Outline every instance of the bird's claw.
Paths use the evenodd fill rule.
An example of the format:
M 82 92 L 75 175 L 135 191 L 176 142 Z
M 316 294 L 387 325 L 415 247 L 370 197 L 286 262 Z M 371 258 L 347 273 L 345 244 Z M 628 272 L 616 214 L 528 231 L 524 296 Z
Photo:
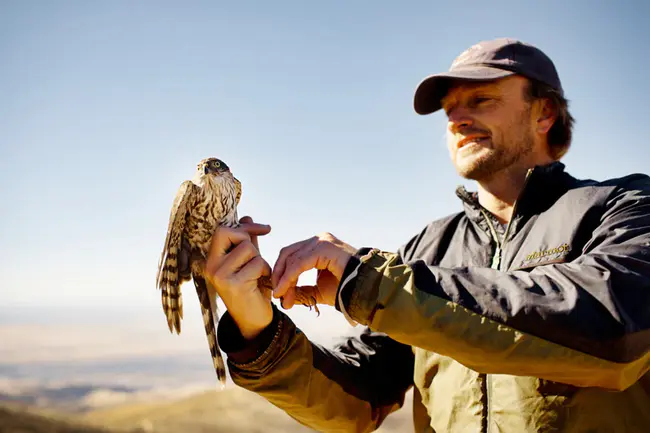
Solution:
M 298 296 L 296 299 L 296 303 L 303 305 L 308 307 L 311 312 L 312 308 L 316 311 L 317 315 L 317 317 L 320 316 L 320 310 L 319 310 L 316 298 L 313 296 L 309 296 L 309 300 L 305 300 L 304 297 L 302 297 Z M 285 297 L 280 297 L 280 301 L 282 305 L 283 302 Z

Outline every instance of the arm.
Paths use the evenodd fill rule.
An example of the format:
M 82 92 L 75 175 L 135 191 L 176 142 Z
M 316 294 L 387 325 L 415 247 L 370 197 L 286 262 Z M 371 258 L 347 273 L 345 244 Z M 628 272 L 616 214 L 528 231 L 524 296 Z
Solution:
M 222 348 L 227 354 L 230 374 L 236 384 L 261 395 L 299 421 L 316 429 L 362 432 L 373 431 L 388 414 L 403 405 L 405 393 L 412 384 L 414 356 L 410 347 L 396 342 L 381 333 L 367 331 L 358 338 L 351 338 L 336 350 L 328 350 L 310 342 L 295 326 L 288 316 L 278 310 L 271 302 L 270 295 L 259 288 L 259 279 L 270 274 L 270 266 L 260 257 L 256 236 L 270 233 L 270 226 L 254 223 L 250 217 L 243 217 L 238 228 L 219 227 L 213 236 L 204 274 L 227 307 L 227 311 L 220 321 L 217 330 L 217 336 Z M 320 278 L 321 284 L 337 288 L 338 282 L 330 278 Z
M 610 198 L 600 224 L 585 247 L 584 254 L 569 263 L 539 266 L 530 272 L 521 271 L 503 272 L 488 268 L 447 268 L 429 266 L 418 259 L 401 263 L 398 255 L 367 249 L 360 250 L 350 261 L 341 279 L 336 307 L 353 320 L 388 335 L 397 341 L 446 355 L 479 372 L 533 376 L 580 386 L 593 386 L 619 390 L 629 387 L 650 368 L 650 194 L 647 187 L 643 190 L 620 190 Z
M 413 382 L 413 353 L 410 347 L 393 341 L 384 334 L 366 330 L 358 337 L 350 338 L 334 350 L 329 350 L 311 342 L 294 324 L 289 317 L 274 306 L 273 321 L 264 331 L 251 341 L 244 340 L 227 312 L 219 323 L 218 340 L 228 356 L 227 360 L 231 376 L 235 384 L 262 396 L 301 423 L 317 430 L 324 431 L 367 432 L 376 430 L 388 414 L 403 406 L 405 394 Z

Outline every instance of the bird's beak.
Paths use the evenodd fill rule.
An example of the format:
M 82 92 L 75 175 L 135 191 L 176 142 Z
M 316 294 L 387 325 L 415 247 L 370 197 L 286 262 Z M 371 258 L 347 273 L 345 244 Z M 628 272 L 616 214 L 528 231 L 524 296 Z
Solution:
M 207 175 L 209 171 L 209 169 L 208 165 L 204 165 L 203 170 L 204 174 L 206 174 Z

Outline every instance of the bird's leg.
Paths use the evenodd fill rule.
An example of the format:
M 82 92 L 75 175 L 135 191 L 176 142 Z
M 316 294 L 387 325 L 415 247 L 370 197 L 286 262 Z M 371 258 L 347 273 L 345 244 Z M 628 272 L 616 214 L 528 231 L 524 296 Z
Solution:
M 308 306 L 310 310 L 314 308 L 317 314 L 320 315 L 320 312 L 318 308 L 317 301 L 316 297 L 312 294 L 305 291 L 306 290 L 296 289 L 296 303 L 306 306 Z M 271 294 L 273 290 L 270 277 L 263 276 L 258 279 L 258 286 L 260 290 L 262 290 L 265 295 Z
M 296 289 L 296 303 L 307 306 L 311 309 L 314 308 L 318 316 L 320 315 L 320 311 L 319 311 L 316 298 L 312 295 L 307 293 L 301 289 Z

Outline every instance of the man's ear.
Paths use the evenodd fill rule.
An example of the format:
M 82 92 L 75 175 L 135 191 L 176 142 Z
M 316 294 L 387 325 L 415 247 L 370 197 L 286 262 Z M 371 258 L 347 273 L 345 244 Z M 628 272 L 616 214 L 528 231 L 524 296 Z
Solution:
M 556 112 L 555 108 L 550 100 L 546 98 L 544 98 L 535 102 L 538 104 L 536 108 L 537 118 L 536 120 L 537 124 L 536 129 L 538 133 L 543 134 L 548 133 L 555 122 L 557 118 Z

